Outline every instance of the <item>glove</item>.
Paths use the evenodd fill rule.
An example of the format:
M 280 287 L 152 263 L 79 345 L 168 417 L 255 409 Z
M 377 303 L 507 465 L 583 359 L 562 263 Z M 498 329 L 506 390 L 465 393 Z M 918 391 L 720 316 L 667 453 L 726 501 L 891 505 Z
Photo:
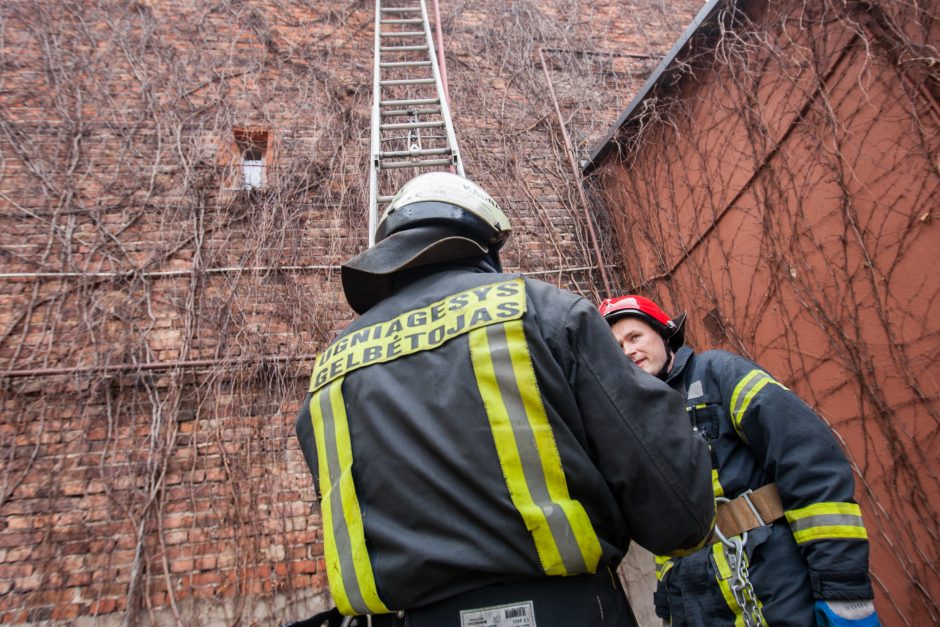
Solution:
M 872 600 L 840 601 L 821 601 L 815 601 L 815 611 L 817 627 L 880 627 L 881 625 L 875 610 Z

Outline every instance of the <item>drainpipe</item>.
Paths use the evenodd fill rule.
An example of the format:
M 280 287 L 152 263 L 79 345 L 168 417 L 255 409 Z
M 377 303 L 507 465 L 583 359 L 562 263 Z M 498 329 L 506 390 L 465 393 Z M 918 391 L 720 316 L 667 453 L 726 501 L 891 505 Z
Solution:
M 579 171 L 571 142 L 567 132 L 544 56 L 542 48 L 540 46 L 539 53 L 543 71 L 545 75 L 551 97 L 568 155 L 569 161 L 583 210 L 594 252 L 596 263 L 600 272 L 606 298 L 612 296 L 605 266 L 601 255 L 589 209 L 589 205 L 581 183 L 581 175 Z

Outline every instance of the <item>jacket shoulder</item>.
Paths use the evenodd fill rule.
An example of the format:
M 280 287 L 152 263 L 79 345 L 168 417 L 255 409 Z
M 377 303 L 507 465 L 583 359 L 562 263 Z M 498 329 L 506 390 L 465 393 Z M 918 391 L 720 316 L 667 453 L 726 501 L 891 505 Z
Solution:
M 568 308 L 580 300 L 584 300 L 583 297 L 540 280 L 522 276 L 524 282 L 526 286 L 527 294 L 536 302 L 540 304 L 552 303 L 556 306 L 562 306 Z
M 714 349 L 699 353 L 693 352 L 682 362 L 681 377 L 687 387 L 692 385 L 697 381 L 716 392 L 728 386 L 733 387 L 737 381 L 758 366 L 742 356 L 721 349 Z
M 739 371 L 746 372 L 755 369 L 762 369 L 759 365 L 743 356 L 720 349 L 714 349 L 695 354 L 689 361 L 695 363 L 697 367 L 715 370 L 727 371 L 731 373 Z

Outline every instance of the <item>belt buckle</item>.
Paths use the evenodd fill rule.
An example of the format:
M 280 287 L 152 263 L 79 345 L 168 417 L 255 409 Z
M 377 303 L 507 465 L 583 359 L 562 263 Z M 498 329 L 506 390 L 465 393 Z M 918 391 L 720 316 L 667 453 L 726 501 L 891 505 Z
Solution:
M 750 494 L 754 492 L 751 488 L 739 495 L 739 497 L 743 499 L 754 516 L 757 522 L 757 527 L 768 526 L 750 498 Z

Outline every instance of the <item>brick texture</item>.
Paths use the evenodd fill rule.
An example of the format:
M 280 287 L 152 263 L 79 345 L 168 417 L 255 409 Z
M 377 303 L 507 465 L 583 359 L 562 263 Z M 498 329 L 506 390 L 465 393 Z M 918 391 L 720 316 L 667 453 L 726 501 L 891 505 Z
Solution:
M 226 622 L 267 624 L 296 617 L 291 605 L 270 603 L 326 590 L 320 517 L 307 469 L 293 435 L 293 419 L 315 354 L 354 316 L 343 300 L 337 265 L 366 246 L 367 158 L 371 101 L 372 7 L 369 3 L 246 0 L 220 3 L 179 1 L 99 2 L 41 0 L 3 4 L 0 97 L 0 624 L 46 621 L 61 624 L 107 616 L 136 625 L 152 612 L 175 615 L 182 624 L 201 624 L 198 607 L 227 606 Z M 505 2 L 465 0 L 441 4 L 453 118 L 469 176 L 488 188 L 507 211 L 515 231 L 503 257 L 504 266 L 598 298 L 600 279 L 537 52 L 544 48 L 556 94 L 580 156 L 605 132 L 698 9 L 696 2 Z M 264 188 L 239 191 L 239 138 L 264 132 Z M 611 258 L 611 241 L 600 223 L 603 251 Z

